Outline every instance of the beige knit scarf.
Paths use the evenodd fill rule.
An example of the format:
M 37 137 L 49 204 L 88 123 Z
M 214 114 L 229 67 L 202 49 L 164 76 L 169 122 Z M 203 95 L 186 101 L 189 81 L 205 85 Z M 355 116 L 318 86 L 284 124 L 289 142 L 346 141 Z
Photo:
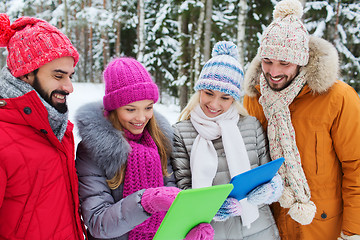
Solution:
M 268 85 L 262 73 L 260 79 L 260 84 L 261 96 L 259 101 L 263 108 L 268 122 L 267 134 L 269 139 L 270 149 L 270 154 L 273 160 L 284 156 L 285 160 L 279 171 L 279 173 L 283 179 L 284 191 L 279 201 L 280 205 L 285 208 L 290 208 L 288 213 L 293 219 L 303 225 L 310 224 L 315 216 L 316 208 L 315 204 L 310 199 L 311 195 L 307 180 L 301 165 L 300 155 L 296 144 L 295 133 L 291 120 L 289 106 L 304 86 L 306 82 L 304 76 L 297 76 L 290 85 L 281 91 L 273 91 Z

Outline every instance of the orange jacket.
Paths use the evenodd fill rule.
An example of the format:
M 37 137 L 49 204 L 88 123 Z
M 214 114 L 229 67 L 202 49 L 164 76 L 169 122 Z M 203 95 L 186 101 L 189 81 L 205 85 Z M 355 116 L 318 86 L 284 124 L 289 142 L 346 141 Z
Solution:
M 321 39 L 310 38 L 310 63 L 299 71 L 318 72 L 312 76 L 308 76 L 307 84 L 289 106 L 292 122 L 295 132 L 297 145 L 300 153 L 302 165 L 311 191 L 311 200 L 315 203 L 317 210 L 314 220 L 308 225 L 301 225 L 293 220 L 287 215 L 288 209 L 281 208 L 278 203 L 272 206 L 273 211 L 282 239 L 294 240 L 299 239 L 309 240 L 313 239 L 336 240 L 342 231 L 354 234 L 360 234 L 360 149 L 359 145 L 360 135 L 360 98 L 353 88 L 343 82 L 336 80 L 337 68 L 333 69 L 329 62 L 337 61 L 337 56 L 332 56 L 332 45 Z M 258 118 L 266 130 L 267 122 L 262 107 L 258 101 L 260 94 L 259 86 L 255 80 L 261 71 L 259 59 L 254 59 L 246 77 L 247 95 L 244 99 L 244 105 L 250 114 Z M 313 56 L 317 57 L 315 62 Z

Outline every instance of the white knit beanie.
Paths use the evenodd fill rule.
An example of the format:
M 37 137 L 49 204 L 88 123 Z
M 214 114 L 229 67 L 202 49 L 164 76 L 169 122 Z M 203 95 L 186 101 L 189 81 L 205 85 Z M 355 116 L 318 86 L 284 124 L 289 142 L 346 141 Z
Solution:
M 309 35 L 301 20 L 303 13 L 303 8 L 301 4 L 298 0 L 283 0 L 276 5 L 273 14 L 273 21 L 263 33 L 258 53 L 261 58 L 266 58 L 293 63 L 297 65 L 304 66 L 308 63 L 309 55 L 309 49 L 308 45 L 309 39 Z

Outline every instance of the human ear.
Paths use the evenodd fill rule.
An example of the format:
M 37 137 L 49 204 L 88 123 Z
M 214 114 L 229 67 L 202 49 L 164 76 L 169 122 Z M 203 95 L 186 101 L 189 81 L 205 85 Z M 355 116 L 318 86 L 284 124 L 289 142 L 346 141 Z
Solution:
M 19 79 L 25 82 L 30 84 L 31 85 L 33 83 L 35 76 L 34 72 L 31 72 L 29 73 L 19 77 Z

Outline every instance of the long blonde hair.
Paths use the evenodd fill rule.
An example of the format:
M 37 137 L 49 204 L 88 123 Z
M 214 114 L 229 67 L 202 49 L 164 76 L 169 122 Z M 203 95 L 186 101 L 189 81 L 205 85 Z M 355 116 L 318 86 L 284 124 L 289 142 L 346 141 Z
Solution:
M 158 152 L 160 156 L 162 172 L 164 176 L 169 176 L 167 169 L 167 162 L 169 157 L 171 153 L 172 146 L 170 141 L 163 133 L 160 129 L 156 120 L 154 114 L 150 119 L 145 128 L 148 130 L 150 135 L 153 139 L 158 149 Z M 125 162 L 118 170 L 113 178 L 106 180 L 108 185 L 112 190 L 118 188 L 123 182 L 125 174 L 126 166 Z M 118 119 L 116 111 L 115 110 L 110 112 L 108 118 L 111 123 L 115 129 L 122 131 L 123 128 Z
M 200 91 L 198 91 L 193 94 L 185 108 L 182 110 L 178 119 L 179 121 L 186 120 L 190 119 L 190 115 L 192 110 L 200 103 Z M 235 99 L 232 104 L 236 107 L 240 116 L 247 116 L 249 115 L 247 111 L 239 101 L 235 101 Z

